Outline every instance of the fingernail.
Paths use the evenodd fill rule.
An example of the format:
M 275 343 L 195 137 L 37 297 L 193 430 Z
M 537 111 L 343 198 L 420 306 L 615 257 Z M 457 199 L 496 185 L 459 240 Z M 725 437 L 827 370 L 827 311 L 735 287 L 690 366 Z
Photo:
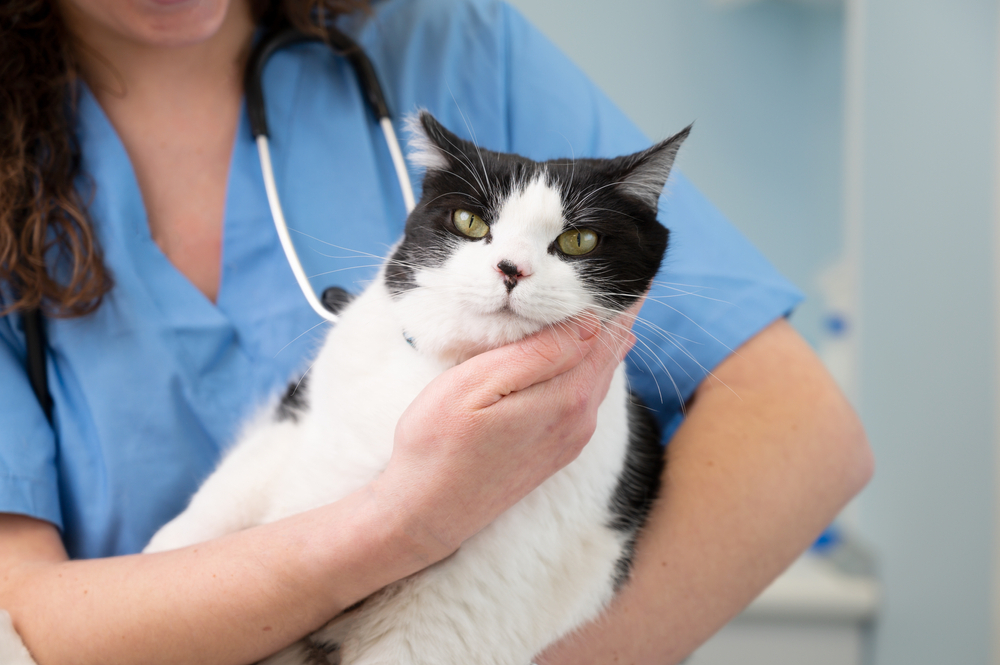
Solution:
M 580 340 L 587 340 L 595 336 L 599 328 L 599 322 L 593 317 L 587 317 L 575 321 L 573 325 L 577 335 Z

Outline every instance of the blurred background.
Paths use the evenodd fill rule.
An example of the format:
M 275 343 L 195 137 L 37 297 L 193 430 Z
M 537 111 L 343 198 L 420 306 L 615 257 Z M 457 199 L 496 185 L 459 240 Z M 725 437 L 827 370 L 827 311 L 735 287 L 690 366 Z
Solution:
M 998 83 L 1000 79 L 1000 14 L 997 1 L 981 0 L 518 0 L 513 3 L 555 41 L 653 138 L 664 138 L 695 120 L 695 131 L 681 153 L 680 168 L 809 298 L 791 320 L 816 348 L 862 415 L 878 462 L 874 481 L 839 521 L 843 531 L 873 553 L 879 594 L 874 619 L 861 622 L 861 661 L 870 665 L 1000 664 L 998 558 L 998 299 Z

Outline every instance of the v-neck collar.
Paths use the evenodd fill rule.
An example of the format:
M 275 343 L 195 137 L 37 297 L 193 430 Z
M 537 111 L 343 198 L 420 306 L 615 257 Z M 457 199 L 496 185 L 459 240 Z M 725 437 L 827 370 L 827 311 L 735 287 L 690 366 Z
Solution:
M 153 239 L 149 226 L 148 212 L 142 197 L 134 167 L 122 141 L 96 97 L 87 86 L 83 86 L 80 101 L 80 123 L 84 130 L 82 151 L 86 158 L 88 171 L 104 190 L 113 190 L 115 201 L 122 204 L 115 212 L 125 212 L 124 204 L 130 208 L 124 218 L 124 227 L 135 244 L 133 248 L 143 250 L 136 256 L 146 270 L 141 271 L 146 276 L 155 276 L 157 286 L 167 283 L 168 289 L 147 287 L 153 296 L 159 296 L 158 303 L 172 321 L 184 321 L 185 325 L 206 326 L 218 325 L 224 317 L 214 303 L 177 269 Z M 230 174 L 236 161 L 237 140 L 230 155 L 229 170 Z M 224 213 L 222 246 L 225 253 L 226 226 Z M 225 280 L 220 274 L 220 294 Z M 165 292 L 179 297 L 162 298 Z M 177 304 L 183 304 L 182 311 L 174 311 Z M 226 210 L 229 206 L 229 192 L 227 186 Z M 93 146 L 88 135 L 93 132 Z M 241 109 L 241 127 L 243 113 Z
M 237 333 L 229 317 L 173 265 L 154 240 L 149 229 L 148 216 L 132 163 L 121 139 L 90 89 L 82 86 L 79 104 L 79 133 L 85 173 L 97 184 L 89 210 L 106 251 L 123 253 L 112 264 L 116 266 L 116 289 L 127 290 L 134 301 L 153 305 L 142 309 L 145 316 L 155 315 L 163 328 L 172 330 L 193 368 L 200 373 L 209 369 L 223 352 L 223 347 L 232 344 Z M 230 162 L 230 171 L 239 157 L 235 153 L 240 141 L 236 140 Z M 219 292 L 222 299 L 226 281 L 223 268 Z M 223 222 L 223 256 L 225 256 L 227 224 Z

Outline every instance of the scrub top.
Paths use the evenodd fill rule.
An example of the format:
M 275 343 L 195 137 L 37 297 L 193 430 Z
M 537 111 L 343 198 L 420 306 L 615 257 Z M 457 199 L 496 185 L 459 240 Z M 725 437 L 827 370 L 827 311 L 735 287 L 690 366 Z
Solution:
M 151 238 L 137 180 L 123 146 L 92 94 L 81 91 L 78 134 L 84 163 L 80 185 L 92 196 L 89 212 L 116 284 L 94 315 L 48 322 L 48 380 L 54 403 L 54 426 L 49 425 L 32 392 L 25 371 L 25 344 L 20 316 L 0 318 L 0 511 L 28 515 L 55 523 L 74 559 L 138 552 L 159 527 L 179 512 L 237 435 L 242 422 L 306 368 L 328 325 L 307 307 L 284 257 L 269 214 L 259 162 L 244 111 L 232 156 L 225 211 L 221 285 L 214 305 L 173 266 Z M 379 73 L 400 133 L 404 115 L 424 107 L 455 132 L 490 149 L 520 153 L 538 160 L 570 156 L 612 156 L 638 151 L 650 143 L 576 67 L 510 6 L 493 0 L 392 0 L 375 5 L 373 16 L 344 19 Z M 380 260 L 403 231 L 405 212 L 387 148 L 349 65 L 320 45 L 297 45 L 275 55 L 264 76 L 276 178 L 301 258 L 317 292 L 334 285 L 356 293 L 374 276 Z M 706 374 L 740 344 L 795 306 L 801 295 L 678 173 L 661 199 L 660 221 L 672 231 L 667 257 L 636 328 L 640 341 L 628 360 L 632 385 L 655 410 L 668 439 L 682 417 L 682 405 Z

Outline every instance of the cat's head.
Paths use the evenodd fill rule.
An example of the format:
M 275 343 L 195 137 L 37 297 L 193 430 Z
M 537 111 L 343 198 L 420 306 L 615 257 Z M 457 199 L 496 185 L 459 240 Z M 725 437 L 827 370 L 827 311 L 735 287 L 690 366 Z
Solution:
M 420 351 L 457 361 L 528 335 L 545 326 L 588 311 L 607 319 L 628 307 L 647 290 L 660 265 L 667 247 L 668 230 L 657 222 L 657 204 L 677 152 L 690 128 L 644 151 L 611 159 L 570 159 L 536 162 L 520 156 L 483 150 L 449 132 L 426 111 L 411 120 L 411 160 L 425 168 L 422 197 L 407 221 L 405 235 L 386 268 L 385 279 L 403 330 Z

